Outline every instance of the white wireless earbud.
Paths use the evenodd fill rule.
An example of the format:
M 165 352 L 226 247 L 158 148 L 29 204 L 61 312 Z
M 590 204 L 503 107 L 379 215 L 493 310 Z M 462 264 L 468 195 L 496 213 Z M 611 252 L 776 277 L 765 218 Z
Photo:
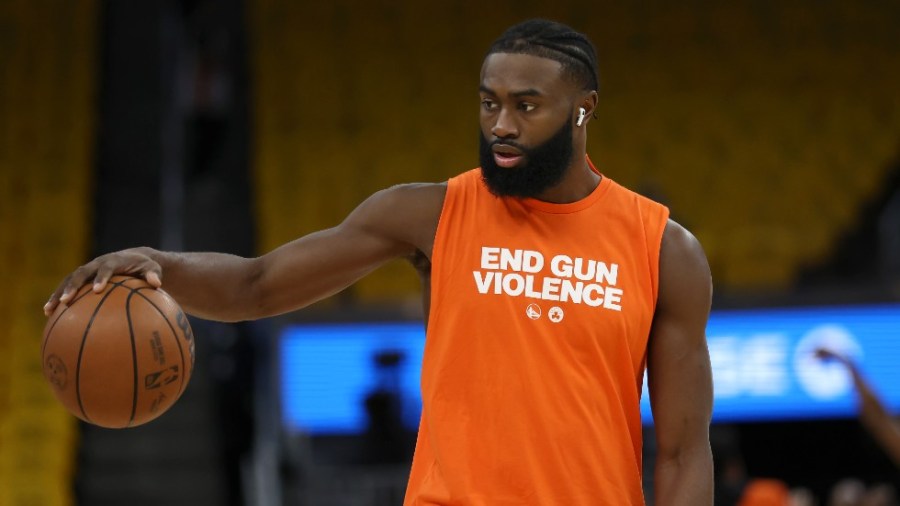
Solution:
M 576 123 L 577 126 L 581 127 L 586 114 L 586 110 L 583 108 L 579 108 L 579 112 L 578 117 Z

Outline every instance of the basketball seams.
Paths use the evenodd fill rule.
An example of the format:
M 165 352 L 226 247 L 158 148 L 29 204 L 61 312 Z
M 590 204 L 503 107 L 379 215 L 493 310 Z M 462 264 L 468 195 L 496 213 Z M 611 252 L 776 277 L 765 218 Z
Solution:
M 75 378 L 75 390 L 79 408 L 84 419 L 89 422 L 91 421 L 86 412 L 83 403 L 80 388 L 80 375 L 83 355 L 86 341 L 92 327 L 94 320 L 102 307 L 111 294 L 125 282 L 124 281 L 111 283 L 113 286 L 103 296 L 96 306 L 86 326 L 80 346 L 76 365 Z
M 125 306 L 125 310 L 128 326 L 132 352 L 133 374 L 133 391 L 132 408 L 129 420 L 125 427 L 132 426 L 136 412 L 138 392 L 138 367 L 136 345 L 134 335 L 134 330 L 131 315 L 131 299 L 136 292 L 135 288 L 127 287 L 131 290 L 126 299 Z
M 155 288 L 149 287 L 141 287 L 136 289 L 132 289 L 133 292 L 148 302 L 160 315 L 169 327 L 173 335 L 180 354 L 181 362 L 181 368 L 179 392 L 177 397 L 183 393 L 185 386 L 185 377 L 187 374 L 187 370 L 185 367 L 185 361 L 183 349 L 178 335 L 172 323 L 168 320 L 167 316 L 154 301 L 140 292 L 143 290 L 156 290 Z
M 79 295 L 59 313 L 56 318 L 51 325 L 47 332 L 46 337 L 42 345 L 41 355 L 43 360 L 46 351 L 47 345 L 49 341 L 53 331 L 59 321 L 66 312 L 76 303 L 91 292 L 91 290 L 86 290 L 85 292 Z M 117 285 L 121 283 L 116 283 Z

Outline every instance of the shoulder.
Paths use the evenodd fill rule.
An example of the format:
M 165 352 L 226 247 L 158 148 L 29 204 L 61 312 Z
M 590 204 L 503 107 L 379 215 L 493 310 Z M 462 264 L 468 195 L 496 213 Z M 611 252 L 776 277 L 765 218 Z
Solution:
M 432 205 L 436 203 L 441 204 L 446 193 L 448 184 L 446 181 L 437 183 L 410 183 L 395 185 L 380 191 L 373 195 L 399 205 Z
M 412 183 L 396 185 L 376 192 L 367 199 L 348 216 L 342 226 L 360 228 L 377 235 L 396 241 L 405 243 L 423 251 L 430 252 L 433 240 L 447 191 L 447 182 L 440 183 Z
M 376 212 L 393 214 L 403 210 L 413 211 L 417 209 L 427 209 L 442 206 L 447 190 L 447 182 L 439 183 L 409 183 L 396 185 L 379 191 L 371 195 L 358 207 L 357 211 L 364 210 L 368 213 Z
M 661 250 L 661 262 L 665 261 L 686 267 L 704 267 L 708 273 L 708 266 L 703 248 L 700 243 L 693 234 L 684 227 L 672 219 L 668 219 L 663 232 Z
M 425 217 L 432 215 L 436 212 L 439 214 L 446 196 L 448 185 L 446 181 L 441 183 L 410 183 L 397 185 L 378 191 L 366 200 L 361 206 L 368 211 L 390 216 L 394 219 Z
M 700 243 L 692 233 L 673 220 L 668 219 L 663 234 L 661 243 L 659 275 L 660 283 L 659 290 L 662 309 L 666 307 L 699 304 L 708 307 L 712 293 L 711 273 L 705 253 Z

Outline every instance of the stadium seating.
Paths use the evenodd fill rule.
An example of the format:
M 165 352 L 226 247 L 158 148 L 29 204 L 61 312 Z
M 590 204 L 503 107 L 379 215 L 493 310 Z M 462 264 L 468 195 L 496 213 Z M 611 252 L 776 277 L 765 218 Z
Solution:
M 819 5 L 797 2 L 693 2 L 686 4 L 621 3 L 587 7 L 574 0 L 565 0 L 532 13 L 569 23 L 591 35 L 600 53 L 601 92 L 598 118 L 590 124 L 589 153 L 608 176 L 666 201 L 678 218 L 703 240 L 720 290 L 767 290 L 791 287 L 800 268 L 828 253 L 840 231 L 851 225 L 857 209 L 878 184 L 888 160 L 896 154 L 900 124 L 900 97 L 894 92 L 900 79 L 900 56 L 886 10 L 900 9 L 873 1 Z M 252 26 L 256 114 L 256 174 L 261 245 L 264 250 L 312 230 L 336 224 L 361 200 L 379 188 L 406 181 L 437 181 L 476 165 L 477 76 L 485 49 L 502 28 L 521 19 L 522 9 L 465 1 L 437 13 L 424 3 L 359 3 L 343 0 L 309 6 L 286 0 L 254 2 Z M 379 272 L 357 285 L 356 294 L 366 301 L 394 300 L 415 294 L 416 277 L 398 265 Z
M 0 61 L 4 61 L 4 71 L 0 77 L 0 106 L 5 118 L 0 124 L 0 257 L 3 267 L 0 271 L 0 403 L 0 506 L 35 504 L 61 506 L 73 504 L 72 478 L 77 447 L 77 434 L 75 420 L 58 404 L 42 374 L 40 343 L 45 319 L 40 310 L 53 288 L 72 267 L 83 262 L 88 252 L 91 192 L 91 153 L 93 144 L 96 20 L 96 3 L 92 0 L 65 3 L 45 1 L 16 0 L 0 4 L 4 43 L 0 44 Z

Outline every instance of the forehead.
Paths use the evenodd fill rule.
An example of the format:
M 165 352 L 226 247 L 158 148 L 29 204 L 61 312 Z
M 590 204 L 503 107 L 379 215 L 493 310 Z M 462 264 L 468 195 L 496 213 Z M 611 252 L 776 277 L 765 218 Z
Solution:
M 548 95 L 568 92 L 571 85 L 562 75 L 562 64 L 552 59 L 527 54 L 509 53 L 493 53 L 486 57 L 483 64 L 481 74 L 481 85 L 498 93 L 519 91 L 532 89 Z

